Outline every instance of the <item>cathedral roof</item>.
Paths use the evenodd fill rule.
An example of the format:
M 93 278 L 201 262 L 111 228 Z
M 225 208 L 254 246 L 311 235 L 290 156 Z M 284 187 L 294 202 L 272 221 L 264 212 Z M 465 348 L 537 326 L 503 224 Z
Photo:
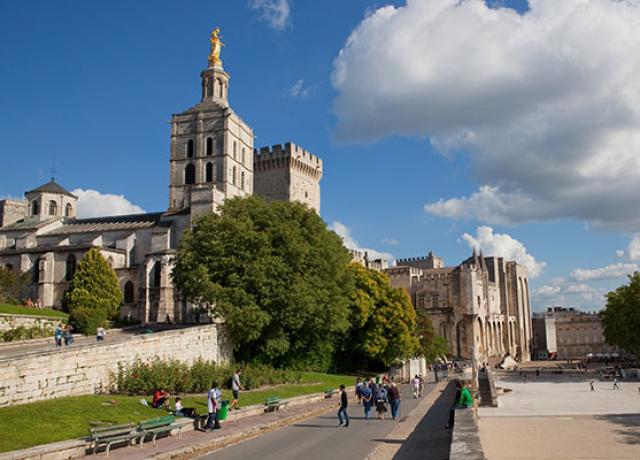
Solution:
M 52 230 L 48 235 L 59 235 L 81 233 L 92 233 L 108 231 L 129 230 L 134 230 L 153 227 L 158 224 L 164 213 L 159 212 L 157 213 L 151 213 L 102 217 L 78 219 L 65 219 L 63 225 Z
M 59 184 L 52 177 L 51 181 L 36 188 L 32 190 L 26 192 L 26 194 L 35 193 L 43 193 L 41 192 L 56 194 L 60 194 L 68 196 L 74 198 L 78 198 L 72 194 Z

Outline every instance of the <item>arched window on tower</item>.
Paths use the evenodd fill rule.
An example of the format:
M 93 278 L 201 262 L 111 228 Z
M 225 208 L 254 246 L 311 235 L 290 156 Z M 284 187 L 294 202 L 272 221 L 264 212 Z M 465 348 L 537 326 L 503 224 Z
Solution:
M 135 302 L 134 287 L 132 281 L 127 281 L 124 286 L 123 293 L 123 298 L 124 304 L 131 304 Z
M 224 91 L 222 79 L 218 78 L 216 81 L 218 90 L 218 96 L 219 98 L 223 98 Z
M 194 147 L 194 141 L 190 139 L 187 143 L 186 146 L 186 156 L 189 158 L 193 157 Z
M 33 216 L 37 216 L 39 213 L 39 202 L 36 200 L 32 202 L 32 214 Z
M 40 258 L 37 258 L 35 262 L 32 269 L 32 282 L 34 283 L 38 283 L 40 278 Z
M 205 179 L 207 183 L 211 183 L 213 180 L 213 164 L 210 162 L 209 161 L 206 165 L 206 169 L 205 173 L 206 177 Z
M 206 155 L 210 156 L 211 155 L 213 154 L 213 140 L 211 137 L 207 137 L 206 142 Z
M 196 183 L 195 182 L 195 175 L 196 177 L 195 170 L 195 166 L 192 164 L 188 164 L 185 168 L 185 176 L 184 180 L 187 185 Z
M 213 96 L 213 80 L 212 78 L 208 78 L 206 82 L 206 97 L 209 98 Z
M 151 286 L 154 287 L 160 287 L 161 283 L 161 276 L 162 266 L 160 261 L 159 261 L 154 264 L 151 275 Z
M 65 208 L 65 216 L 68 217 L 72 217 L 73 215 L 73 208 L 71 204 L 69 203 L 68 203 Z
M 236 178 L 237 173 L 237 169 L 236 166 L 233 166 L 232 171 L 232 183 L 235 187 L 237 181 Z
M 73 254 L 69 254 L 66 260 L 65 267 L 65 280 L 69 282 L 72 278 L 75 272 L 76 266 L 76 259 L 74 255 Z
M 53 216 L 56 215 L 57 215 L 57 204 L 55 201 L 51 200 L 49 203 L 48 210 L 48 214 Z
M 240 184 L 241 190 L 244 190 L 245 186 L 245 175 L 244 171 L 241 171 L 241 176 Z

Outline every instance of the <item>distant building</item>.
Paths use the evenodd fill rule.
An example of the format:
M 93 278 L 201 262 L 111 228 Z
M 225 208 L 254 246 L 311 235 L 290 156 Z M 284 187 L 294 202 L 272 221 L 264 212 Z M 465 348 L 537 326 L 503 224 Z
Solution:
M 605 343 L 601 318 L 598 313 L 584 313 L 573 308 L 555 307 L 549 307 L 545 312 L 533 314 L 534 336 L 533 350 L 535 359 L 584 359 L 591 355 L 601 354 L 605 355 L 617 352 L 617 348 Z
M 368 255 L 368 251 L 362 251 L 350 249 L 350 251 L 352 258 L 352 262 L 360 264 L 370 269 L 377 271 L 382 271 L 388 268 L 388 260 L 380 258 L 371 260 Z
M 421 257 L 396 260 L 398 266 L 385 270 L 393 286 L 405 288 L 409 293 L 416 309 L 425 311 L 432 320 L 436 332 L 448 342 L 451 355 L 465 359 L 475 358 L 480 362 L 491 362 L 500 359 L 508 354 L 523 361 L 530 361 L 531 333 L 531 311 L 527 270 L 523 265 L 496 257 L 485 257 L 474 250 L 472 256 L 456 266 L 446 268 L 443 260 L 430 252 L 426 257 Z

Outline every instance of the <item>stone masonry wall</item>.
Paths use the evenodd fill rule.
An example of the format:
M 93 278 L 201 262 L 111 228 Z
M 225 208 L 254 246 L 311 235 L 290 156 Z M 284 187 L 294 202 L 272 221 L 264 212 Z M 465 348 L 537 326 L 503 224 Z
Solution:
M 51 329 L 52 333 L 55 328 L 62 320 L 62 318 L 55 318 L 42 316 L 20 315 L 16 315 L 0 314 L 0 332 L 6 331 L 20 327 L 30 328 L 36 326 L 43 328 L 47 328 Z
M 112 344 L 95 344 L 28 354 L 19 357 L 0 360 L 0 407 L 9 406 L 62 397 L 105 392 L 112 388 L 113 377 L 117 372 L 119 364 L 128 365 L 137 360 L 148 361 L 158 358 L 165 360 L 174 359 L 190 363 L 200 358 L 217 362 L 228 362 L 231 357 L 229 344 L 219 330 L 220 325 L 213 324 L 208 325 L 142 335 L 136 335 L 127 340 L 116 342 Z

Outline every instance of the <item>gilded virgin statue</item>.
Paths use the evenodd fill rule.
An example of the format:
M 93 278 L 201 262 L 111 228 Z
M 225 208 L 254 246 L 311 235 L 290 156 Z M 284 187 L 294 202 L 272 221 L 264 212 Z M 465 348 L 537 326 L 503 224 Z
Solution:
M 220 55 L 222 46 L 225 44 L 221 41 L 222 35 L 220 35 L 220 28 L 216 27 L 210 34 L 210 52 L 208 60 L 210 68 L 221 64 Z

